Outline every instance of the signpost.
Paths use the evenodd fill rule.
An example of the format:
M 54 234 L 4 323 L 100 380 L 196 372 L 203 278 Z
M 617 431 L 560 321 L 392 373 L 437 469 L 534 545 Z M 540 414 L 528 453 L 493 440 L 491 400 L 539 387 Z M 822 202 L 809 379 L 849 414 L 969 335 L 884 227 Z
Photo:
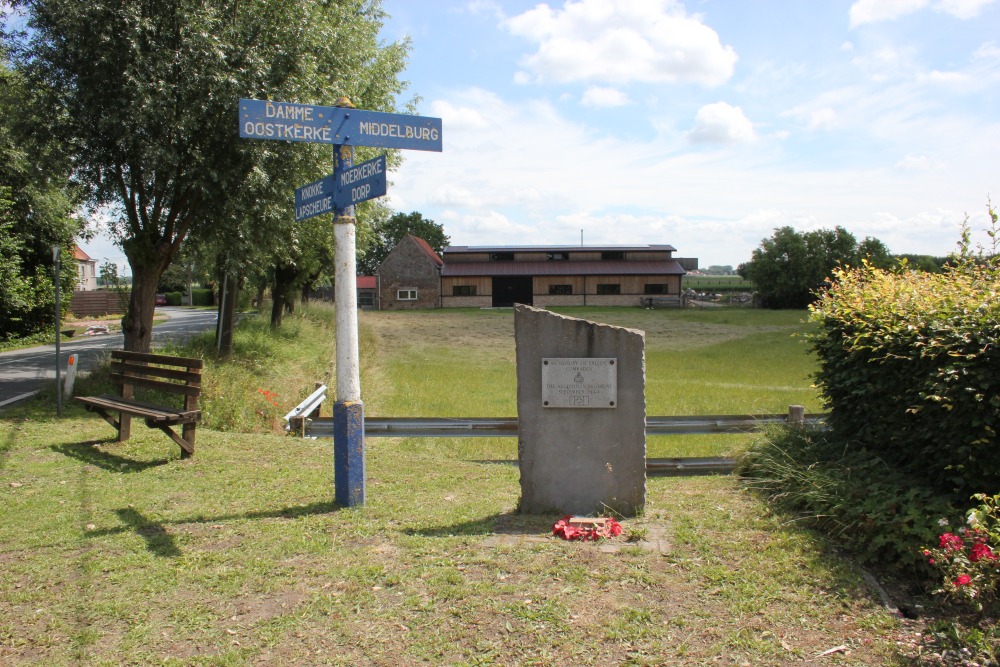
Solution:
M 241 99 L 239 103 L 239 131 L 242 138 L 333 144 L 334 171 L 332 175 L 295 189 L 295 220 L 299 221 L 326 213 L 334 213 L 336 329 L 336 402 L 334 406 L 334 477 L 336 502 L 345 507 L 365 505 L 365 461 L 363 404 L 361 398 L 357 317 L 355 204 L 386 194 L 386 161 L 383 155 L 359 165 L 353 165 L 353 145 L 442 152 L 442 119 L 354 109 L 347 98 L 341 98 L 334 107 L 260 100 Z

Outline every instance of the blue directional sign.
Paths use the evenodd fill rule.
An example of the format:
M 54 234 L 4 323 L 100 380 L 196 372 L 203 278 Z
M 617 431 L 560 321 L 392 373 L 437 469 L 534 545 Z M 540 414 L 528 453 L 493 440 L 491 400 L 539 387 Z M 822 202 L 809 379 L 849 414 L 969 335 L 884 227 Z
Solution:
M 241 99 L 239 105 L 239 130 L 241 138 L 296 141 L 354 146 L 367 146 L 442 152 L 442 120 L 437 118 L 345 108 L 261 100 Z
M 297 222 L 322 214 L 334 212 L 334 201 L 335 181 L 334 176 L 330 175 L 320 180 L 295 189 L 295 218 Z
M 341 210 L 366 200 L 385 195 L 387 191 L 386 166 L 386 160 L 384 155 L 356 166 L 350 167 L 335 175 L 336 180 L 333 201 L 335 207 Z

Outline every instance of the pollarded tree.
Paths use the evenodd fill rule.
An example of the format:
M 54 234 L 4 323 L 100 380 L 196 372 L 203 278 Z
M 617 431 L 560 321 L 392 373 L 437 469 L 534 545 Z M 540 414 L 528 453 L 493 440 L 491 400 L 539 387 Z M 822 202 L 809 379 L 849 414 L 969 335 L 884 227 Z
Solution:
M 219 225 L 266 226 L 268 221 L 237 216 L 238 204 L 263 197 L 291 198 L 291 191 L 267 185 L 272 180 L 283 185 L 291 179 L 266 171 L 271 165 L 294 165 L 299 156 L 312 154 L 283 143 L 240 140 L 236 109 L 240 97 L 331 103 L 327 96 L 358 94 L 386 79 L 390 90 L 399 91 L 400 44 L 380 45 L 376 34 L 384 16 L 380 0 L 317 2 L 310 0 L 184 0 L 144 3 L 115 0 L 16 0 L 28 12 L 31 31 L 24 39 L 16 62 L 44 95 L 37 116 L 50 120 L 47 130 L 73 147 L 78 176 L 94 206 L 105 206 L 120 215 L 114 230 L 129 261 L 134 280 L 130 304 L 123 321 L 126 350 L 149 350 L 156 285 L 186 238 L 209 239 Z M 392 51 L 393 58 L 371 58 L 372 49 Z

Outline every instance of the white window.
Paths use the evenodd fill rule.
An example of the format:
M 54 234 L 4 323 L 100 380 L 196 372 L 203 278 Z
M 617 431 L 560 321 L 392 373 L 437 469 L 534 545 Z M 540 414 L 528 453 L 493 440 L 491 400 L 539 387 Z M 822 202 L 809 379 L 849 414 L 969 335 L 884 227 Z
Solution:
M 401 289 L 397 291 L 397 300 L 417 300 L 417 289 Z

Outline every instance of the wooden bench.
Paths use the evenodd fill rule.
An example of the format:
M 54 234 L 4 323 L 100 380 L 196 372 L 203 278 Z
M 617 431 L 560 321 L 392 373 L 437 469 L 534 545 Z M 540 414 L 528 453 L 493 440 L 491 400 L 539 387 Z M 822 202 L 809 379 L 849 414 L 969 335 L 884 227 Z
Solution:
M 121 386 L 121 396 L 75 397 L 90 411 L 96 412 L 118 431 L 118 442 L 129 440 L 132 416 L 143 418 L 147 427 L 160 429 L 180 446 L 182 459 L 194 454 L 196 427 L 202 414 L 197 405 L 201 389 L 200 382 L 203 363 L 200 359 L 113 350 L 111 367 L 113 380 Z M 180 409 L 134 399 L 136 388 L 183 395 L 183 405 Z M 182 424 L 182 432 L 179 436 L 171 427 Z M 116 420 L 110 415 L 117 411 L 120 417 Z

